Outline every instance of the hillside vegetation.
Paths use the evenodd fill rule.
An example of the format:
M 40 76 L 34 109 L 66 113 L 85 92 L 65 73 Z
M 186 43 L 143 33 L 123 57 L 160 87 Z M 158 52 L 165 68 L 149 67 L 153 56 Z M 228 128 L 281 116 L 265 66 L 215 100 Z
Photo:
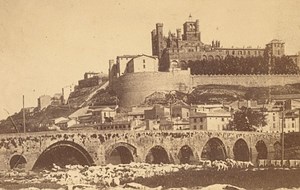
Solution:
M 160 104 L 167 105 L 171 102 L 176 102 L 181 101 L 187 104 L 199 104 L 226 103 L 230 103 L 237 100 L 256 100 L 260 102 L 263 102 L 270 97 L 268 96 L 277 95 L 300 94 L 300 84 L 294 84 L 290 85 L 281 86 L 261 87 L 246 87 L 238 85 L 200 85 L 196 87 L 189 93 L 184 93 L 176 91 L 171 93 L 167 92 L 156 92 L 152 94 L 145 98 L 143 105 L 149 105 Z
M 57 118 L 60 117 L 67 117 L 77 109 L 67 106 L 69 105 L 65 105 L 63 106 L 49 106 L 45 109 L 41 111 L 36 110 L 32 113 L 30 114 L 26 114 L 26 131 L 30 132 L 37 131 L 42 131 L 47 130 L 47 128 L 42 126 L 46 124 L 50 123 L 51 119 Z M 18 112 L 11 116 L 12 120 L 16 126 L 16 129 L 9 117 L 1 122 L 0 127 L 1 128 L 0 133 L 7 133 L 18 132 L 16 131 L 22 132 L 24 131 L 23 126 L 23 114 L 22 112 Z

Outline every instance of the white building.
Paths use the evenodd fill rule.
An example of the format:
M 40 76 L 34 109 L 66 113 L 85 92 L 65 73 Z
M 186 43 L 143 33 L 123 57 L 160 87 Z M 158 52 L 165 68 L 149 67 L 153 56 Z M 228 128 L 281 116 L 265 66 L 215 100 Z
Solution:
M 133 58 L 127 63 L 126 70 L 127 73 L 146 72 L 153 72 L 158 71 L 158 57 L 154 56 L 143 55 L 139 55 Z
M 117 56 L 116 64 L 117 70 L 117 77 L 119 77 L 123 75 L 124 74 L 125 74 L 127 63 L 133 58 L 138 56 L 136 55 L 124 55 L 122 56 Z
M 190 129 L 193 130 L 219 130 L 217 131 L 225 130 L 227 129 L 229 122 L 231 119 L 231 113 L 225 110 L 221 109 L 217 110 L 215 110 L 207 112 L 191 112 L 190 119 Z

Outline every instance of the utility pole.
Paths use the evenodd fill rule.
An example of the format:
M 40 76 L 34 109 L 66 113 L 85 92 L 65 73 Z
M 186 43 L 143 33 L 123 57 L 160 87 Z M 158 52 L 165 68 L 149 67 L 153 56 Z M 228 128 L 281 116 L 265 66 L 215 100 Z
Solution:
M 284 116 L 285 118 L 285 112 L 284 114 L 285 110 L 285 101 L 283 102 L 282 117 L 282 124 L 281 139 L 281 163 L 283 168 L 284 162 L 283 164 L 284 160 L 284 130 L 285 120 Z
M 25 99 L 23 94 L 23 123 L 24 133 L 26 133 L 26 128 L 25 115 L 25 102 L 24 98 Z

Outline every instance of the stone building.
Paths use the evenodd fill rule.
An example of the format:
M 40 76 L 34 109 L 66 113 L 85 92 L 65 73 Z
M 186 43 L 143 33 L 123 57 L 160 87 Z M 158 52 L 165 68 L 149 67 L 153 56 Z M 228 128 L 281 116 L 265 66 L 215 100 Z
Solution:
M 43 95 L 39 97 L 38 100 L 38 110 L 43 110 L 43 109 L 48 107 L 51 103 L 51 96 L 47 95 Z
M 155 56 L 141 55 L 139 55 L 133 58 L 128 62 L 126 66 L 126 71 L 124 72 L 129 73 L 146 72 L 154 72 L 158 71 L 158 58 Z
M 78 81 L 78 88 L 83 88 L 96 86 L 100 85 L 103 81 L 104 78 L 107 77 L 106 74 L 100 73 L 90 72 L 86 72 L 84 75 L 84 79 Z
M 227 130 L 228 125 L 230 120 L 231 120 L 231 113 L 225 110 L 221 109 L 217 110 L 215 110 L 207 112 L 191 112 L 190 118 L 190 129 L 193 130 L 216 130 L 220 131 L 223 130 Z
M 189 61 L 202 60 L 223 59 L 229 55 L 237 57 L 263 56 L 266 50 L 270 51 L 271 56 L 281 56 L 285 55 L 285 51 L 284 42 L 276 39 L 267 44 L 265 48 L 257 47 L 258 48 L 246 47 L 241 48 L 231 47 L 222 47 L 220 41 L 214 41 L 210 44 L 206 44 L 201 41 L 201 36 L 199 20 L 193 21 L 190 15 L 190 19 L 183 24 L 183 35 L 181 29 L 177 29 L 177 33 L 176 34 L 169 32 L 167 37 L 164 36 L 163 31 L 163 23 L 156 23 L 156 28 L 151 32 L 152 46 L 152 55 L 158 56 L 160 60 L 159 71 L 165 71 L 177 69 L 186 69 Z M 292 54 L 293 61 L 299 59 L 299 55 L 293 56 Z

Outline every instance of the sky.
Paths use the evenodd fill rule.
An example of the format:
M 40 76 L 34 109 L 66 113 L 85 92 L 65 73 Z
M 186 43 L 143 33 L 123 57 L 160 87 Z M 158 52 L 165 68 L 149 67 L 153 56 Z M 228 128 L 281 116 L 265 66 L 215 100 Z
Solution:
M 263 47 L 273 39 L 280 39 L 286 42 L 286 54 L 294 54 L 300 51 L 300 0 L 166 0 L 69 0 L 0 0 L 0 85 L 1 89 L 0 98 L 0 119 L 5 119 L 8 115 L 5 110 L 12 114 L 22 109 L 22 95 L 25 95 L 25 107 L 37 106 L 37 98 L 41 95 L 52 95 L 61 92 L 61 88 L 74 84 L 83 77 L 84 72 L 92 71 L 99 72 L 108 72 L 108 59 L 115 59 L 117 55 L 132 54 L 151 54 L 151 37 L 150 33 L 155 27 L 156 23 L 164 23 L 164 34 L 167 35 L 170 30 L 175 33 L 177 28 L 182 28 L 182 24 L 187 21 L 190 13 L 194 19 L 199 19 L 200 23 L 201 38 L 204 43 L 209 43 L 213 40 L 220 40 L 223 47 L 258 47 Z

